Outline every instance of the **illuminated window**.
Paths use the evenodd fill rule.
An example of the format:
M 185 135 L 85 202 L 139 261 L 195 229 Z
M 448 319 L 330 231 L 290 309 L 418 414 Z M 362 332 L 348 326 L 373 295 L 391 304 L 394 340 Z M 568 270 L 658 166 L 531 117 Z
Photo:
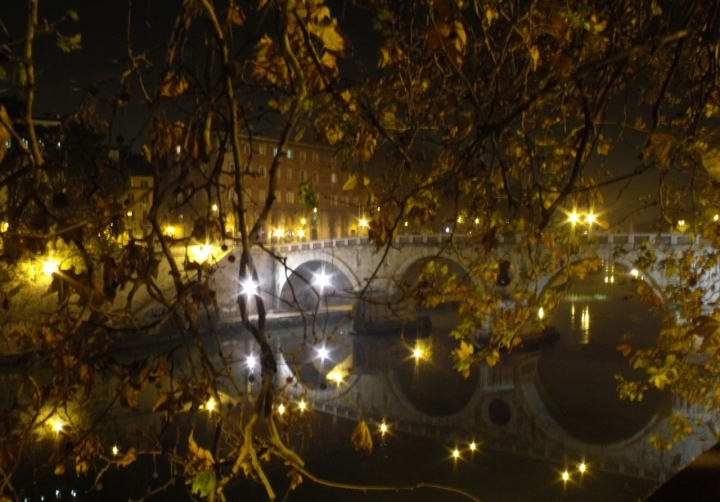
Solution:
M 333 172 L 332 174 L 331 172 L 331 183 L 337 183 L 337 174 Z
M 306 152 L 304 151 L 300 151 L 299 154 L 299 158 L 301 161 L 305 161 L 306 159 Z
M 263 155 L 263 157 L 266 153 L 266 147 L 264 144 L 260 144 L 262 145 L 259 145 L 258 150 L 259 155 Z
M 266 170 L 265 166 L 259 166 L 258 170 L 258 174 L 260 178 L 264 178 L 266 175 Z
M 286 203 L 290 204 L 294 204 L 294 193 L 291 191 L 287 191 L 286 194 Z
M 275 200 L 279 202 L 281 201 L 281 194 L 280 190 L 275 190 L 274 195 L 275 193 Z
M 319 154 L 317 152 L 313 152 L 312 155 L 312 161 L 315 162 L 319 162 Z
M 303 170 L 301 170 L 300 173 L 300 181 L 302 182 L 306 181 L 306 172 Z
M 288 149 L 286 153 L 286 155 L 288 159 L 292 159 L 293 158 L 292 151 L 291 149 Z

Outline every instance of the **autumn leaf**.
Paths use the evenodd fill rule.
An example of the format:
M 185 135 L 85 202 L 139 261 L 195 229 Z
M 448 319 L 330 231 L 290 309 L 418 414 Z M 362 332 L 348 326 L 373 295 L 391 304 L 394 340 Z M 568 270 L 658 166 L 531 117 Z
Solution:
M 321 23 L 311 22 L 307 24 L 308 31 L 317 37 L 323 44 L 326 49 L 337 52 L 341 52 L 345 49 L 347 42 L 337 26 L 337 20 L 335 19 L 327 20 L 327 18 Z
M 127 467 L 137 459 L 137 454 L 135 449 L 136 448 L 132 447 L 127 450 L 127 451 L 117 462 L 118 467 Z
M 371 434 L 366 422 L 363 420 L 358 423 L 353 432 L 351 437 L 351 441 L 356 450 L 364 450 L 369 455 L 372 453 L 373 443 Z
M 227 17 L 227 21 L 238 26 L 242 26 L 245 22 L 245 17 L 241 10 L 239 5 L 235 4 L 232 4 L 228 11 Z
M 66 14 L 70 19 L 76 22 L 79 21 L 79 17 L 77 11 L 72 9 L 71 9 L 67 11 Z
M 344 191 L 348 191 L 353 190 L 356 186 L 358 178 L 357 174 L 351 174 L 343 186 L 342 190 Z
M 176 97 L 184 93 L 188 89 L 189 85 L 185 77 L 173 73 L 169 73 L 163 82 L 161 88 L 161 96 L 165 98 L 171 98 Z
M 60 49 L 65 52 L 70 52 L 81 48 L 81 33 L 70 36 L 63 36 L 58 34 L 57 44 Z
M 293 470 L 287 475 L 292 478 L 291 479 L 291 484 L 290 486 L 291 490 L 295 490 L 303 481 L 303 479 L 299 472 L 295 471 L 297 470 Z
M 211 470 L 205 470 L 200 472 L 187 482 L 192 484 L 191 489 L 192 494 L 196 494 L 203 498 L 208 497 L 214 492 L 217 486 L 217 478 L 215 472 Z

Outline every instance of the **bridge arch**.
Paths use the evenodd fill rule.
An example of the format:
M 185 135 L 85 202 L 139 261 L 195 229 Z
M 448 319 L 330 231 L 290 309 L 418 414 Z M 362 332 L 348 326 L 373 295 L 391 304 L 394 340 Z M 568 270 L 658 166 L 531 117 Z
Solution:
M 415 281 L 410 282 L 406 280 L 417 275 L 428 262 L 435 259 L 447 264 L 452 272 L 461 274 L 467 279 L 471 278 L 469 271 L 459 258 L 445 253 L 439 254 L 432 250 L 422 249 L 405 259 L 396 267 L 394 276 L 389 278 L 385 288 L 392 297 L 402 290 L 403 286 L 415 286 Z M 482 286 L 482 284 L 473 282 L 477 285 Z
M 333 296 L 349 296 L 360 288 L 360 282 L 353 268 L 343 260 L 329 253 L 319 252 L 315 253 L 289 255 L 286 259 L 286 268 L 280 268 L 276 281 L 277 289 L 276 293 L 278 298 L 288 300 L 292 298 L 291 286 L 302 294 L 307 288 L 312 286 L 313 275 L 321 271 L 329 276 Z

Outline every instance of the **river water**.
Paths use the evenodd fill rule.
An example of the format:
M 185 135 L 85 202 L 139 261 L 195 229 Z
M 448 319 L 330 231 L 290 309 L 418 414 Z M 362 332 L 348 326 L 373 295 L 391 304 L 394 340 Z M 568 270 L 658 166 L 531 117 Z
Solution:
M 665 432 L 664 418 L 673 411 L 671 397 L 656 391 L 648 392 L 641 403 L 618 400 L 615 375 L 642 377 L 634 372 L 616 348 L 627 333 L 637 346 L 651 345 L 661 328 L 662 315 L 641 303 L 635 293 L 637 279 L 626 269 L 612 264 L 569 288 L 559 307 L 547 321 L 561 337 L 542 349 L 513 351 L 494 367 L 477 367 L 465 379 L 453 368 L 450 353 L 457 343 L 447 335 L 459 320 L 450 305 L 429 312 L 434 325 L 430 338 L 433 356 L 418 360 L 412 357 L 413 341 L 398 337 L 370 338 L 350 335 L 351 321 L 335 319 L 316 330 L 325 339 L 326 359 L 315 350 L 298 351 L 302 341 L 298 327 L 276 328 L 270 337 L 282 356 L 284 377 L 296 378 L 297 384 L 286 390 L 287 403 L 295 410 L 294 426 L 285 430 L 290 446 L 304 455 L 309 470 L 327 481 L 364 486 L 410 487 L 426 482 L 464 490 L 483 502 L 504 501 L 639 501 L 697 453 L 697 447 L 688 453 L 682 444 L 670 452 L 658 452 L 649 445 L 651 435 Z M 280 500 L 373 500 L 404 501 L 471 500 L 460 494 L 428 487 L 407 491 L 354 491 L 330 488 L 306 480 L 294 491 L 289 491 L 285 467 L 276 464 L 268 469 Z M 102 492 L 81 495 L 77 500 L 126 500 L 164 478 L 168 466 L 140 464 L 109 478 Z M 252 342 L 246 337 L 225 342 L 225 348 L 238 359 L 238 373 L 250 389 L 258 389 L 251 370 L 241 362 L 254 351 Z M 351 432 L 360 418 L 367 420 L 373 432 L 373 454 L 355 451 L 350 442 Z M 242 482 L 229 489 L 230 500 L 265 500 L 264 488 L 253 482 Z M 150 500 L 189 500 L 184 487 L 174 487 Z M 199 438 L 214 427 L 212 419 L 192 420 Z M 339 386 L 330 378 L 335 371 L 344 377 Z M 307 399 L 308 411 L 297 410 L 298 401 Z M 382 422 L 389 427 L 384 435 L 379 431 Z

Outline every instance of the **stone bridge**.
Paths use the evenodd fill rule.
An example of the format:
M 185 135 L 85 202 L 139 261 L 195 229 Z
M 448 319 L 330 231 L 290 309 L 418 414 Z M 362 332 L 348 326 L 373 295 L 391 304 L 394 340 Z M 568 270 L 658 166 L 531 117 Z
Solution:
M 451 238 L 447 235 L 405 235 L 397 237 L 388 250 L 377 251 L 373 243 L 361 237 L 278 245 L 270 249 L 282 262 L 260 250 L 254 251 L 255 266 L 262 271 L 260 288 L 272 310 L 281 310 L 288 305 L 292 294 L 289 290 L 296 290 L 298 285 L 309 287 L 314 286 L 313 277 L 320 273 L 326 274 L 331 282 L 323 293 L 327 297 L 334 296 L 337 303 L 349 303 L 352 296 L 366 287 L 390 293 L 396 290 L 398 282 L 418 273 L 424 260 L 438 257 L 447 260 L 454 272 L 466 271 L 466 265 L 479 251 L 466 235 L 456 235 Z M 659 261 L 670 253 L 681 251 L 695 244 L 704 249 L 700 243 L 683 234 L 663 234 L 641 233 L 628 234 L 594 233 L 583 251 L 585 257 L 595 253 L 599 258 L 625 266 L 629 274 L 642 244 L 651 243 Z M 499 236 L 499 245 L 493 251 L 490 259 L 506 263 L 509 271 L 508 283 L 503 286 L 484 285 L 500 291 L 509 289 L 526 268 L 527 256 L 520 247 L 520 236 Z M 235 299 L 241 288 L 234 273 L 216 275 L 216 287 L 221 303 L 222 316 L 232 318 L 238 314 Z M 662 290 L 676 277 L 669 277 L 658 266 L 648 270 L 637 270 L 638 277 L 648 282 L 662 300 Z M 559 270 L 548 273 L 537 282 L 535 294 L 540 294 Z M 219 262 L 219 267 L 234 270 L 225 255 Z M 720 270 L 714 270 L 712 276 L 701 279 L 707 283 L 715 279 Z M 620 246 L 626 252 L 614 256 Z M 234 250 L 228 254 L 240 255 Z M 290 288 L 295 278 L 295 288 Z

